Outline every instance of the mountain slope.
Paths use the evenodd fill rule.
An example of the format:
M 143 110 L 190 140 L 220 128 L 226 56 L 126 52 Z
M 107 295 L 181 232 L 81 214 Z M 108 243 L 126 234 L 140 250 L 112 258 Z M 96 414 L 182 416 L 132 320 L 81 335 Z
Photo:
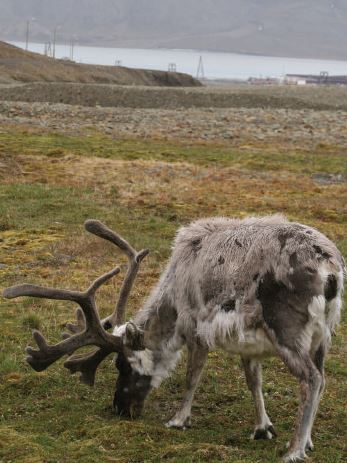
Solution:
M 135 69 L 131 69 L 124 67 L 92 65 L 80 64 L 62 60 L 57 60 L 38 54 L 21 50 L 21 49 L 0 41 L 0 84 L 6 84 L 18 81 L 23 82 L 59 82 L 82 83 L 100 83 L 122 85 L 167 86 L 182 86 L 187 87 L 202 85 L 195 79 L 189 75 L 181 73 Z
M 96 2 L 92 0 L 24 0 L 0 0 L 0 38 L 24 39 L 27 19 L 34 16 L 37 20 L 31 24 L 31 38 L 43 41 L 50 40 L 54 28 L 59 25 L 58 36 L 59 41 L 68 40 L 73 36 L 77 36 L 80 43 L 120 46 L 147 47 L 170 47 L 193 48 L 273 55 L 347 59 L 347 2 L 343 0 L 241 0 L 100 0 Z

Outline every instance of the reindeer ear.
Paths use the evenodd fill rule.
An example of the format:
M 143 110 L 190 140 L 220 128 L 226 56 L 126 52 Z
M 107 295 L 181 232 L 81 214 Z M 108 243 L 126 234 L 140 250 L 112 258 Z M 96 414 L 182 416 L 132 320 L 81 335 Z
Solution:
M 133 350 L 143 350 L 145 349 L 144 342 L 144 331 L 139 328 L 131 321 L 130 321 L 126 324 L 124 342 L 125 346 Z

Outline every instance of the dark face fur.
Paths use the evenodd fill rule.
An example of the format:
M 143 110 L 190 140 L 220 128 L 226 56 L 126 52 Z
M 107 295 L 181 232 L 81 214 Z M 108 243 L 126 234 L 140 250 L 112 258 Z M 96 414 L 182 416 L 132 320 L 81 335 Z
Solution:
M 119 373 L 116 385 L 116 390 L 113 403 L 115 411 L 117 415 L 132 418 L 140 417 L 142 411 L 145 399 L 151 389 L 151 376 L 141 375 L 133 370 L 125 355 L 122 352 L 118 354 L 116 362 L 116 367 Z

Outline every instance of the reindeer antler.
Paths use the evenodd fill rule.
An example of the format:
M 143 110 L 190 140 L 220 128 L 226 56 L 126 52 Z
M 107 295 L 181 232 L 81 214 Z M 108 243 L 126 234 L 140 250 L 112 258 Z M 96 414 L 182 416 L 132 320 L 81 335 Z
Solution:
M 71 291 L 25 284 L 11 287 L 5 290 L 3 296 L 9 299 L 15 298 L 21 296 L 29 296 L 61 300 L 68 300 L 78 303 L 82 309 L 85 320 L 85 325 L 84 329 L 56 344 L 52 345 L 47 344 L 45 337 L 37 330 L 34 331 L 34 337 L 39 349 L 34 349 L 29 346 L 26 350 L 29 355 L 27 359 L 28 363 L 37 371 L 42 371 L 64 355 L 70 355 L 78 349 L 88 345 L 96 345 L 109 353 L 119 351 L 122 346 L 122 341 L 119 337 L 112 335 L 105 331 L 101 324 L 95 302 L 95 293 L 100 286 L 114 276 L 119 273 L 120 269 L 116 268 L 94 281 L 87 291 L 83 292 Z
M 73 374 L 77 372 L 81 372 L 81 381 L 89 385 L 94 385 L 96 371 L 100 363 L 112 352 L 119 352 L 123 346 L 121 337 L 110 334 L 105 330 L 117 324 L 121 324 L 124 319 L 126 302 L 133 284 L 140 264 L 143 258 L 148 254 L 147 249 L 137 253 L 125 240 L 97 220 L 88 220 L 85 224 L 85 228 L 92 233 L 114 243 L 127 254 L 130 264 L 120 292 L 119 299 L 113 314 L 101 322 L 95 302 L 95 293 L 102 285 L 121 271 L 118 267 L 95 280 L 86 292 L 71 291 L 26 284 L 15 286 L 5 289 L 3 296 L 9 299 L 21 296 L 28 296 L 61 300 L 69 300 L 77 303 L 81 306 L 77 311 L 77 324 L 67 324 L 67 328 L 71 334 L 63 333 L 63 340 L 55 345 L 49 345 L 43 335 L 37 330 L 33 334 L 39 349 L 34 349 L 29 346 L 26 350 L 29 355 L 26 361 L 37 371 L 42 371 L 65 355 L 71 355 L 79 348 L 89 345 L 96 345 L 98 349 L 90 353 L 73 355 L 63 364 Z
M 149 250 L 145 249 L 138 252 L 126 241 L 123 238 L 100 222 L 96 220 L 87 220 L 85 223 L 85 227 L 87 231 L 113 243 L 127 255 L 129 262 L 128 270 L 120 291 L 119 297 L 114 313 L 101 321 L 106 330 L 115 326 L 119 326 L 124 323 L 126 303 L 137 274 L 140 265 L 143 259 L 149 254 Z

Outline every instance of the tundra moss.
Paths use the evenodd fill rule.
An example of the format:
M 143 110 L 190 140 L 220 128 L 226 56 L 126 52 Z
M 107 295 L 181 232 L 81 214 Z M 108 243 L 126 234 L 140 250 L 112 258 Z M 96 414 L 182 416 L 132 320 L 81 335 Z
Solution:
M 152 252 L 144 262 L 129 302 L 128 314 L 134 313 L 157 280 L 170 253 L 171 242 L 178 227 L 194 218 L 218 214 L 243 216 L 252 213 L 262 214 L 283 211 L 292 219 L 313 225 L 335 240 L 346 257 L 347 218 L 345 213 L 346 191 L 344 184 L 320 185 L 312 181 L 312 174 L 319 172 L 347 175 L 345 157 L 339 150 L 318 148 L 313 152 L 285 152 L 280 146 L 267 150 L 236 149 L 219 145 L 130 140 L 115 140 L 96 134 L 89 137 L 73 137 L 51 132 L 36 133 L 13 127 L 0 133 L 0 153 L 6 161 L 14 161 L 0 185 L 0 279 L 2 288 L 19 281 L 76 289 L 86 288 L 92 279 L 125 260 L 109 245 L 87 235 L 81 226 L 89 216 L 102 220 L 125 236 L 137 247 L 148 247 Z M 34 373 L 25 362 L 25 345 L 32 343 L 30 329 L 39 326 L 52 342 L 58 340 L 66 322 L 72 320 L 75 307 L 70 303 L 24 298 L 16 301 L 1 300 L 0 321 L 0 460 L 23 463 L 60 462 L 188 462 L 229 461 L 234 463 L 277 462 L 292 432 L 297 406 L 297 384 L 278 359 L 268 359 L 264 366 L 264 386 L 268 410 L 279 434 L 277 440 L 262 442 L 248 440 L 253 428 L 254 413 L 252 399 L 246 388 L 238 358 L 229 358 L 225 353 L 212 352 L 193 406 L 193 427 L 185 432 L 166 429 L 163 424 L 177 409 L 184 386 L 184 357 L 175 373 L 160 387 L 150 395 L 142 419 L 135 421 L 117 419 L 110 410 L 115 384 L 115 373 L 112 358 L 108 359 L 97 374 L 95 389 L 89 389 L 65 371 L 61 362 L 42 373 Z M 314 463 L 341 463 L 345 461 L 346 421 L 345 399 L 347 395 L 346 368 L 346 310 L 327 362 L 327 385 L 314 428 Z M 121 280 L 119 276 L 100 290 L 98 298 L 103 315 L 113 307 Z M 55 166 L 67 158 L 79 161 L 62 175 Z M 19 173 L 17 164 L 28 158 L 33 169 Z M 100 177 L 94 173 L 104 159 L 112 161 Z M 73 169 L 77 164 L 82 180 L 77 184 Z

